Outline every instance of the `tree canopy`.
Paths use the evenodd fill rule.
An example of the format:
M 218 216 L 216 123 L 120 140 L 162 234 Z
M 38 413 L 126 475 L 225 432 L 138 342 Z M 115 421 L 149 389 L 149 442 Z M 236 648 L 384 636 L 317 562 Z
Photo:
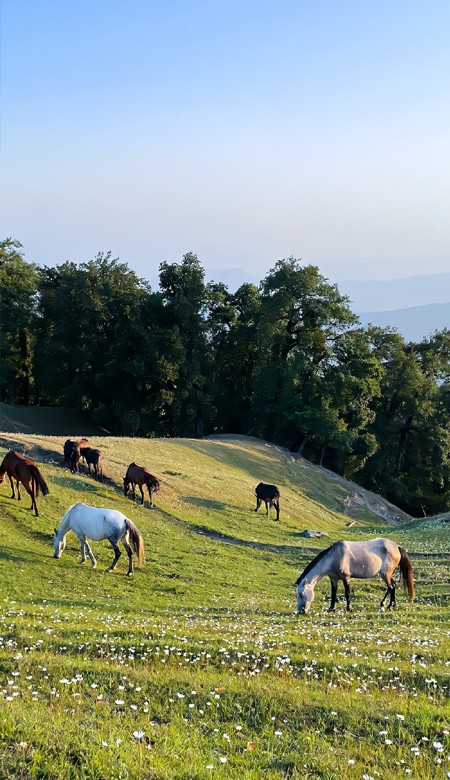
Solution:
M 86 262 L 40 267 L 25 260 L 20 243 L 9 238 L 0 243 L 1 340 L 1 399 L 9 403 L 72 406 L 85 410 L 99 426 L 124 435 L 159 436 L 201 436 L 215 432 L 247 433 L 267 438 L 368 486 L 414 514 L 448 510 L 450 499 L 450 332 L 438 332 L 417 344 L 407 343 L 395 330 L 361 326 L 346 297 L 314 267 L 292 257 L 277 262 L 258 286 L 247 284 L 232 292 L 222 283 L 206 282 L 204 270 L 196 254 L 188 253 L 178 262 L 161 262 L 159 290 L 154 291 L 124 263 L 103 252 Z

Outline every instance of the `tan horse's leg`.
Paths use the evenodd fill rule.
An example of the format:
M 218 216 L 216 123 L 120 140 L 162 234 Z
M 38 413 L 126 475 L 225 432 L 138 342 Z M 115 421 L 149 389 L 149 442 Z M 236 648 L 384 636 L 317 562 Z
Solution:
M 395 592 L 395 582 L 392 577 L 392 569 L 389 573 L 385 573 L 380 575 L 387 586 L 387 589 L 380 603 L 380 609 L 384 611 L 384 603 L 388 595 L 390 595 L 390 601 L 387 609 L 393 609 L 396 607 Z
M 343 579 L 344 584 L 346 601 L 347 605 L 347 611 L 352 611 L 351 602 L 350 577 Z
M 330 612 L 335 611 L 336 606 L 337 592 L 338 584 L 338 580 L 330 577 L 331 587 L 331 597 L 330 606 L 328 611 Z

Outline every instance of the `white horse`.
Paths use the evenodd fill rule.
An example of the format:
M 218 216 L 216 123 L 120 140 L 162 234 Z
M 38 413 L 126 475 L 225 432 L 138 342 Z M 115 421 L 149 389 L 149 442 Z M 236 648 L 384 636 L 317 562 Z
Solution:
M 314 587 L 323 576 L 329 576 L 331 583 L 331 601 L 329 611 L 334 611 L 339 580 L 343 581 L 348 611 L 351 611 L 350 596 L 350 577 L 362 579 L 371 578 L 379 574 L 388 587 L 380 605 L 383 610 L 385 599 L 390 594 L 389 608 L 395 608 L 395 583 L 391 575 L 399 564 L 404 587 L 407 588 L 410 600 L 414 600 L 414 587 L 411 564 L 405 549 L 389 539 L 378 538 L 368 541 L 356 542 L 338 541 L 318 554 L 297 579 L 297 607 L 299 613 L 308 613 L 314 598 Z
M 62 519 L 59 529 L 55 528 L 54 545 L 54 557 L 59 559 L 66 545 L 66 534 L 72 530 L 78 537 L 81 544 L 81 563 L 86 562 L 86 552 L 90 559 L 94 569 L 96 565 L 96 561 L 86 537 L 96 541 L 108 539 L 114 549 L 115 557 L 107 572 L 114 570 L 121 553 L 117 543 L 121 541 L 128 555 L 129 561 L 128 575 L 133 574 L 133 566 L 132 551 L 129 541 L 131 542 L 140 565 L 144 562 L 144 545 L 142 537 L 135 524 L 123 514 L 116 510 L 89 506 L 82 503 L 78 503 L 68 509 Z

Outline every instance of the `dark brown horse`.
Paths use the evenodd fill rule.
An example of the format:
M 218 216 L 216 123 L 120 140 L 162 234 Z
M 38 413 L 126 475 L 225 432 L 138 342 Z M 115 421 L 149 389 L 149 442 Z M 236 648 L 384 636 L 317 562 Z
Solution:
M 78 471 L 78 466 L 80 458 L 80 450 L 79 443 L 75 441 L 68 439 L 64 445 L 64 457 L 63 464 L 68 461 L 69 467 L 71 472 L 74 473 Z
M 158 492 L 160 488 L 159 480 L 153 475 L 149 471 L 146 467 L 139 466 L 133 462 L 128 467 L 124 481 L 124 494 L 127 495 L 131 484 L 133 500 L 136 498 L 135 486 L 138 485 L 141 495 L 141 504 L 144 505 L 144 498 L 143 485 L 146 485 L 149 493 L 150 506 L 153 506 L 152 497 L 152 492 Z
M 12 492 L 11 499 L 15 498 L 14 486 L 13 479 L 16 479 L 17 495 L 18 500 L 21 500 L 19 484 L 22 483 L 31 498 L 32 502 L 30 509 L 34 509 L 35 516 L 39 516 L 36 502 L 36 498 L 40 491 L 44 497 L 49 491 L 48 487 L 42 475 L 33 460 L 11 450 L 5 456 L 0 467 L 0 483 L 4 481 L 5 474 L 7 474 L 10 480 Z
M 102 467 L 102 458 L 100 450 L 89 447 L 80 447 L 80 455 L 84 458 L 88 468 L 89 474 L 91 474 L 91 466 L 92 464 L 95 479 L 102 480 L 103 476 Z

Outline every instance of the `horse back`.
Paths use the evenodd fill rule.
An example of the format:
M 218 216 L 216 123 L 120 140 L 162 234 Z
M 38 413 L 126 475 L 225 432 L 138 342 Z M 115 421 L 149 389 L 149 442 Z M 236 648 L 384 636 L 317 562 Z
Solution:
M 35 462 L 31 459 L 23 455 L 12 450 L 10 450 L 5 456 L 1 465 L 0 470 L 7 473 L 9 477 L 20 478 L 23 476 L 29 475 L 29 469 L 26 467 L 35 466 Z
M 138 466 L 137 464 L 133 462 L 128 467 L 125 479 L 133 483 L 138 484 L 143 484 L 145 481 L 145 476 L 146 472 L 149 473 L 145 467 Z
M 280 495 L 279 489 L 275 485 L 260 483 L 255 487 L 255 496 L 259 499 L 266 501 L 273 501 L 279 499 Z
M 95 541 L 98 541 L 113 536 L 117 539 L 120 539 L 126 531 L 126 518 L 120 511 L 112 509 L 94 507 L 79 503 L 72 508 L 70 520 L 70 527 L 76 533 L 80 532 L 84 534 Z

